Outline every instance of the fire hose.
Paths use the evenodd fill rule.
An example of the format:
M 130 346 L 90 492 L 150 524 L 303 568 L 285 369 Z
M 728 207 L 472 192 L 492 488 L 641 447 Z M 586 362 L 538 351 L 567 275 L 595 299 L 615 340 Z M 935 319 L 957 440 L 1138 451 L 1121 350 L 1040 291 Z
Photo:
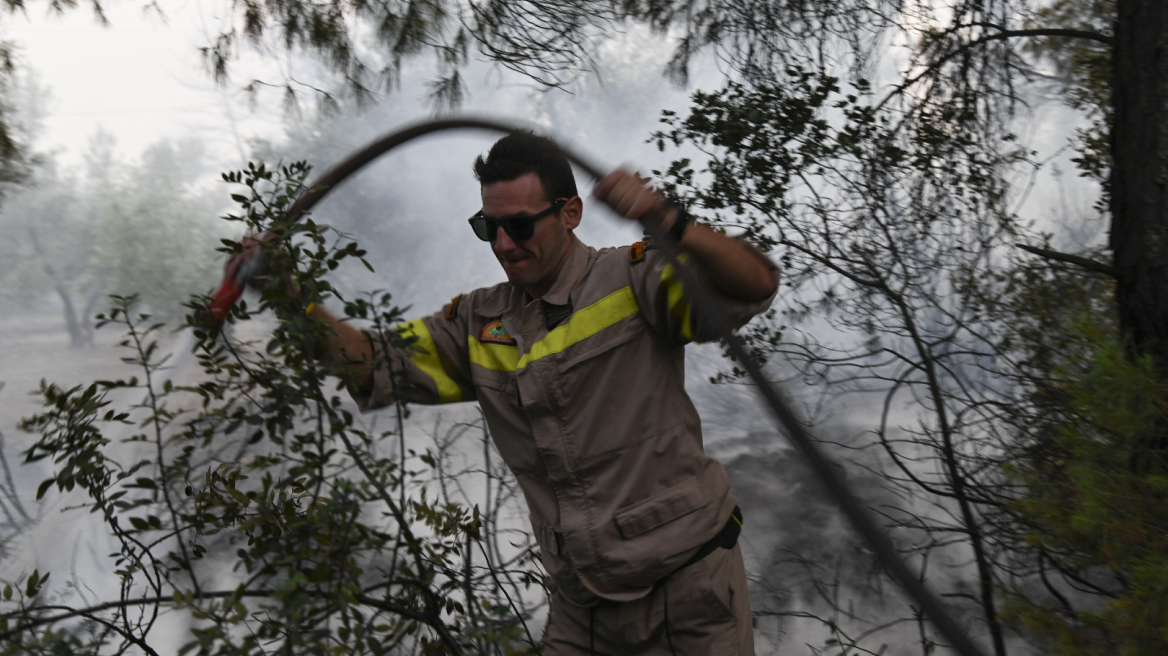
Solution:
M 822 452 L 816 440 L 792 410 L 778 387 L 764 377 L 761 367 L 750 355 L 728 324 L 718 318 L 726 315 L 715 311 L 721 303 L 696 267 L 682 265 L 679 261 L 680 247 L 671 237 L 656 227 L 648 227 L 649 235 L 679 272 L 691 304 L 700 312 L 715 319 L 715 328 L 727 351 L 755 384 L 765 404 L 791 441 L 886 571 L 901 587 L 948 642 L 951 648 L 962 656 L 982 656 L 982 651 L 957 623 L 941 602 L 909 567 L 859 498 L 851 492 L 838 472 L 838 466 Z M 510 134 L 523 128 L 493 120 L 477 118 L 454 118 L 422 122 L 391 133 L 351 156 L 310 185 L 309 190 L 288 209 L 288 219 L 294 220 L 309 210 L 343 181 L 380 156 L 414 139 L 436 132 L 459 129 L 474 129 Z M 265 266 L 256 256 L 235 259 L 228 269 L 223 283 L 206 307 L 211 323 L 221 325 L 230 307 L 242 294 L 246 286 Z M 597 181 L 603 176 L 601 168 L 560 145 L 562 153 L 575 165 Z

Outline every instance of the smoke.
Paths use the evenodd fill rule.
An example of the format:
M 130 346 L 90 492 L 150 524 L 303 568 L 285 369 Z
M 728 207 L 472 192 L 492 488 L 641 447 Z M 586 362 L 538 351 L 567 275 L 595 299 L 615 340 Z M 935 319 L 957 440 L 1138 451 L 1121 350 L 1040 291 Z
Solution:
M 752 600 L 760 615 L 757 638 L 760 653 L 829 644 L 833 630 L 864 630 L 910 614 L 898 592 L 889 588 L 869 555 L 765 414 L 749 386 L 732 383 L 712 386 L 707 379 L 728 368 L 716 345 L 690 348 L 687 384 L 703 417 L 707 448 L 725 463 L 747 519 L 742 539 L 752 583 Z M 479 208 L 478 187 L 469 168 L 475 156 L 485 152 L 497 135 L 458 132 L 426 139 L 392 153 L 345 183 L 315 209 L 313 218 L 353 236 L 369 253 L 374 273 L 353 265 L 336 273 L 333 281 L 348 298 L 373 289 L 391 290 L 398 305 L 411 306 L 410 317 L 434 312 L 455 295 L 504 280 L 489 247 L 475 238 L 464 220 Z M 688 95 L 659 76 L 666 60 L 660 49 L 642 45 L 655 37 L 646 30 L 632 29 L 622 38 L 606 41 L 597 59 L 602 76 L 584 78 L 571 93 L 536 90 L 531 84 L 486 64 L 472 66 L 464 78 L 472 81 L 465 111 L 528 123 L 604 164 L 626 163 L 643 172 L 664 168 L 678 153 L 663 155 L 645 141 L 657 126 L 661 110 L 682 110 Z M 69 349 L 60 326 L 60 309 L 48 303 L 0 318 L 0 380 L 9 384 L 0 395 L 0 415 L 9 459 L 17 461 L 28 436 L 12 439 L 17 419 L 36 410 L 36 400 L 25 394 L 43 377 L 68 386 L 128 372 L 113 347 L 118 336 L 99 332 L 93 349 Z M 307 159 L 320 174 L 352 152 L 396 127 L 430 116 L 420 75 L 408 75 L 399 92 L 364 110 L 346 109 L 320 120 L 287 118 L 284 139 L 252 140 L 252 158 L 271 163 Z M 105 598 L 114 593 L 109 544 L 100 541 L 101 525 L 64 511 L 68 499 L 59 498 L 37 509 L 42 520 L 9 546 L 20 554 L 4 561 L 5 579 L 36 567 L 76 573 L 65 593 Z M 863 448 L 865 430 L 873 424 L 874 404 L 858 396 L 829 399 L 835 421 L 816 430 L 845 446 L 836 453 L 848 455 L 848 482 L 874 507 L 920 508 L 910 500 L 894 498 L 877 474 L 886 464 Z M 406 449 L 431 444 L 440 427 L 479 420 L 472 404 L 452 407 L 414 409 L 407 432 Z M 627 244 L 640 238 L 639 231 L 587 199 L 585 220 L 577 234 L 595 247 Z M 913 645 L 919 626 L 896 625 L 887 635 L 889 645 Z M 14 473 L 27 499 L 46 471 L 26 467 Z M 818 390 L 795 384 L 795 397 L 805 409 L 823 406 Z M 452 444 L 469 468 L 477 464 L 478 444 Z M 698 66 L 691 80 L 709 86 L 720 77 L 715 70 Z M 504 528 L 514 531 L 526 528 L 522 510 L 514 510 Z M 799 382 L 782 363 L 772 363 L 774 377 Z M 272 326 L 256 321 L 242 329 L 260 338 Z M 223 169 L 239 167 L 234 154 L 214 160 Z M 934 566 L 929 576 L 959 578 L 957 567 L 940 575 Z M 214 185 L 225 208 L 230 188 Z M 376 413 L 365 418 L 372 424 L 391 420 Z M 893 536 L 910 547 L 918 535 Z M 182 353 L 185 347 L 176 341 L 163 347 Z M 178 379 L 187 373 L 180 364 L 173 373 Z M 208 291 L 218 282 L 209 278 L 204 287 Z M 955 565 L 962 554 L 948 555 Z

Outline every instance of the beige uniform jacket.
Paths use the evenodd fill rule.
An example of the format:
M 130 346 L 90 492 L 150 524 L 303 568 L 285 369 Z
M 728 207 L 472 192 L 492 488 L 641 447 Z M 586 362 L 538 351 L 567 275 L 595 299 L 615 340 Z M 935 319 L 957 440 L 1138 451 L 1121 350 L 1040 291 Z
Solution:
M 382 406 L 394 399 L 391 368 L 405 379 L 402 396 L 411 402 L 438 403 L 478 400 L 494 441 L 524 492 L 545 567 L 559 591 L 578 605 L 592 605 L 598 598 L 624 602 L 644 596 L 723 527 L 736 504 L 722 465 L 704 453 L 699 416 L 684 389 L 684 344 L 715 338 L 709 319 L 692 310 L 678 274 L 659 250 L 632 248 L 595 250 L 574 238 L 573 248 L 555 284 L 543 298 L 525 305 L 525 291 L 506 282 L 458 297 L 442 312 L 399 326 L 398 331 L 417 340 L 410 350 L 381 356 L 390 366 L 377 368 L 372 392 L 357 400 L 363 410 Z M 724 317 L 737 328 L 769 305 L 770 299 L 755 305 L 725 300 Z

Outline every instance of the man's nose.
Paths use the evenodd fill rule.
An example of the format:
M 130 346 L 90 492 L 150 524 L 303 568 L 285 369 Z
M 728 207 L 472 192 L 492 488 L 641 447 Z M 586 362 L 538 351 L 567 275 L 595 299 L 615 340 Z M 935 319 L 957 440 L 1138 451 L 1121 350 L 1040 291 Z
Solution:
M 496 238 L 492 243 L 493 250 L 498 253 L 503 253 L 517 248 L 517 245 L 511 237 L 502 227 L 499 227 L 496 232 Z

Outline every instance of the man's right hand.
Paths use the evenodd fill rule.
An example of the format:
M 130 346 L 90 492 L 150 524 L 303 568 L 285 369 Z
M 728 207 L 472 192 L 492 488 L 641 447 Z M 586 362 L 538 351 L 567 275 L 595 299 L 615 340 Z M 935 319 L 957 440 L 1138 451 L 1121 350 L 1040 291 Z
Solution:
M 267 257 L 263 249 L 263 243 L 279 244 L 278 238 L 271 233 L 266 233 L 258 238 L 253 235 L 245 235 L 240 241 L 242 248 L 241 252 L 231 255 L 224 264 L 224 275 L 234 279 L 241 284 L 262 292 L 267 271 Z

